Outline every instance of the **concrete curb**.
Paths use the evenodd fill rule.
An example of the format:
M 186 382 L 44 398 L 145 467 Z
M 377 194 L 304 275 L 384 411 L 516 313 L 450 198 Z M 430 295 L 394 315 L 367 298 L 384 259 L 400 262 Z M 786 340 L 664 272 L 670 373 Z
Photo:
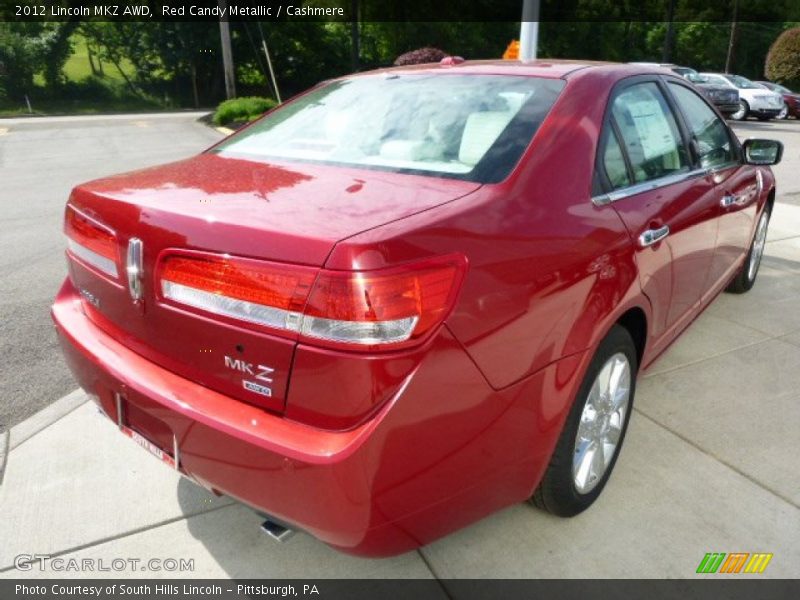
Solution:
M 7 433 L 7 454 L 24 442 L 73 411 L 88 400 L 86 393 L 81 389 L 77 389 L 15 426 Z
M 190 110 L 186 111 L 158 112 L 111 113 L 83 115 L 37 115 L 18 117 L 0 117 L 0 123 L 3 127 L 20 125 L 43 124 L 68 122 L 95 121 L 146 120 L 171 119 L 178 117 L 195 118 L 202 118 L 212 113 L 207 110 Z
M 2 485 L 5 466 L 6 460 L 9 450 L 8 446 L 9 444 L 9 435 L 8 431 L 3 431 L 5 432 L 0 432 L 0 485 Z
M 221 127 L 214 127 L 215 130 L 227 136 L 232 134 L 233 132 L 234 134 L 234 130 L 229 128 L 220 126 Z

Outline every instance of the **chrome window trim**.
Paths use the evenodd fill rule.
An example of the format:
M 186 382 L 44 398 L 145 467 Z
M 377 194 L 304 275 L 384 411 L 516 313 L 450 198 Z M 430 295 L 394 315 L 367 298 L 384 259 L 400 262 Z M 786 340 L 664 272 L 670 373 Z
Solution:
M 591 200 L 595 206 L 604 206 L 632 196 L 682 182 L 687 180 L 705 176 L 712 172 L 708 167 L 680 172 L 664 176 L 659 178 L 635 184 L 592 197 Z

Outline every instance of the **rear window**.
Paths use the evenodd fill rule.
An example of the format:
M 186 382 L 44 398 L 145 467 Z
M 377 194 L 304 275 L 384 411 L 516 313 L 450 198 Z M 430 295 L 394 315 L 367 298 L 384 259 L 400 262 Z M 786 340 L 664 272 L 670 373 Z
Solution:
M 489 183 L 501 181 L 511 172 L 564 85 L 564 81 L 520 76 L 433 74 L 389 74 L 334 81 L 307 94 L 271 113 L 255 124 L 211 150 L 216 153 L 254 159 L 276 159 L 360 167 L 414 173 Z

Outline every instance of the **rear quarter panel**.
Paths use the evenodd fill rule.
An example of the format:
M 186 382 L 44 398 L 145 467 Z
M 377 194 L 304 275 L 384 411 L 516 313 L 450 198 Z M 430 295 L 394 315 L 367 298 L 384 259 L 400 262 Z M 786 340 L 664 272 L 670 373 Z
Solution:
M 460 252 L 468 257 L 469 267 L 458 304 L 446 324 L 467 351 L 495 390 L 503 388 L 559 359 L 595 345 L 626 307 L 642 304 L 630 236 L 612 207 L 595 207 L 591 201 L 591 184 L 597 140 L 608 91 L 616 78 L 599 74 L 570 80 L 513 174 L 503 183 L 487 186 L 456 202 L 363 233 L 338 243 L 325 265 L 332 269 L 377 268 L 426 256 Z

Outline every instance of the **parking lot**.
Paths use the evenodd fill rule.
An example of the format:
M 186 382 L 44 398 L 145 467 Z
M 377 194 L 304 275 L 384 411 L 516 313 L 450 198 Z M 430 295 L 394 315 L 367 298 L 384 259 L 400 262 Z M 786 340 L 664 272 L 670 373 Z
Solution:
M 279 545 L 259 532 L 260 517 L 226 498 L 217 498 L 168 469 L 118 433 L 77 390 L 60 358 L 47 310 L 65 272 L 59 222 L 69 187 L 82 180 L 185 156 L 209 146 L 220 134 L 196 121 L 198 114 L 179 114 L 0 122 L 0 161 L 4 184 L 0 258 L 3 362 L 0 371 L 0 432 L 9 427 L 7 463 L 0 488 L 0 577 L 59 576 L 61 572 L 15 569 L 15 558 L 21 554 L 100 559 L 193 559 L 193 570 L 185 573 L 141 571 L 137 568 L 84 574 L 88 576 L 294 577 L 313 578 L 360 577 L 407 578 L 576 577 L 692 577 L 706 552 L 765 552 L 775 554 L 762 577 L 793 578 L 800 576 L 800 434 L 800 121 L 769 122 L 748 121 L 734 126 L 739 136 L 779 138 L 786 146 L 783 162 L 775 168 L 779 189 L 765 256 L 755 289 L 742 296 L 722 295 L 641 378 L 630 428 L 617 468 L 601 498 L 587 513 L 565 521 L 523 505 L 513 506 L 418 551 L 390 559 L 370 560 L 346 557 L 302 533 Z

